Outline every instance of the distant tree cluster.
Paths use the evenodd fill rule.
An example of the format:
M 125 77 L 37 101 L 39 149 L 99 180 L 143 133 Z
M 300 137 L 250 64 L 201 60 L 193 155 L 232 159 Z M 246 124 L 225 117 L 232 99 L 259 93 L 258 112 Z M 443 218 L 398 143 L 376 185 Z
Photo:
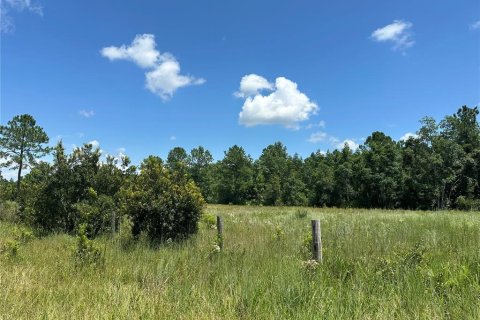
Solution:
M 420 209 L 424 210 L 449 209 L 480 210 L 480 129 L 478 119 L 478 107 L 470 108 L 463 106 L 454 115 L 448 116 L 438 123 L 432 118 L 427 117 L 421 120 L 421 126 L 416 135 L 404 141 L 396 141 L 381 132 L 373 132 L 354 153 L 346 143 L 343 149 L 325 153 L 318 151 L 303 159 L 297 155 L 290 156 L 281 141 L 267 146 L 255 161 L 239 146 L 233 146 L 226 151 L 223 159 L 215 162 L 210 152 L 200 146 L 189 152 L 179 146 L 170 151 L 165 162 L 157 156 L 147 157 L 138 168 L 131 165 L 128 157 L 115 158 L 109 157 L 102 161 L 100 151 L 87 144 L 67 155 L 60 141 L 53 150 L 53 162 L 49 163 L 37 160 L 50 149 L 42 146 L 48 142 L 48 137 L 29 115 L 17 116 L 5 126 L 0 126 L 0 153 L 2 164 L 18 170 L 19 178 L 23 168 L 30 167 L 31 171 L 16 182 L 0 179 L 0 200 L 14 200 L 20 204 L 20 218 L 46 232 L 61 231 L 72 233 L 81 225 L 86 225 L 88 235 L 94 236 L 112 227 L 112 221 L 117 223 L 120 216 L 128 215 L 133 223 L 132 231 L 136 237 L 143 231 L 153 240 L 160 241 L 184 237 L 196 232 L 198 219 L 204 202 L 230 204 L 281 205 Z
M 333 207 L 395 208 L 430 210 L 455 208 L 468 210 L 480 208 L 480 130 L 477 118 L 479 112 L 477 107 L 471 108 L 464 106 L 453 115 L 445 117 L 439 124 L 431 117 L 423 118 L 417 134 L 404 141 L 396 141 L 381 132 L 373 132 L 354 153 L 346 143 L 343 149 L 325 153 L 318 151 L 303 159 L 296 154 L 292 156 L 288 154 L 285 146 L 280 142 L 267 146 L 257 160 L 252 159 L 243 148 L 235 145 L 226 151 L 223 159 L 214 163 L 209 152 L 200 147 L 193 149 L 189 155 L 181 148 L 175 148 L 169 153 L 167 163 L 171 168 L 180 167 L 188 173 L 200 188 L 207 201 L 212 203 L 235 204 L 322 206 Z

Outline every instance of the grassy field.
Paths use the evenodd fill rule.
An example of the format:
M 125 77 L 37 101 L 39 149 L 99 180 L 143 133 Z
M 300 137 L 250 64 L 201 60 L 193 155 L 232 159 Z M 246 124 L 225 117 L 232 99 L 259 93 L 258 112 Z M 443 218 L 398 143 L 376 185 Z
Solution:
M 204 221 L 197 236 L 181 244 L 168 244 L 155 250 L 142 243 L 123 251 L 117 240 L 106 237 L 94 241 L 105 253 L 104 267 L 76 267 L 72 258 L 76 242 L 75 237 L 56 235 L 38 239 L 24 239 L 16 249 L 9 240 L 21 233 L 15 225 L 4 223 L 0 224 L 0 245 L 3 251 L 0 257 L 0 319 L 7 319 L 252 319 L 480 319 L 480 213 L 289 208 L 233 206 L 208 206 L 206 212 L 224 218 L 224 250 L 220 253 L 215 250 L 216 229 Z M 321 220 L 324 262 L 317 266 L 303 262 L 310 258 L 306 245 L 310 231 L 310 221 L 313 217 Z

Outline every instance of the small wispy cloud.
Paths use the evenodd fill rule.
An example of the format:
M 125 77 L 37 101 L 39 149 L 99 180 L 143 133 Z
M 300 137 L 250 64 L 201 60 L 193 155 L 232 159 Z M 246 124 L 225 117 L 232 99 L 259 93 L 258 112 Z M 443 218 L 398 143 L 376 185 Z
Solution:
M 326 132 L 322 132 L 320 131 L 311 134 L 307 141 L 311 142 L 312 143 L 316 143 L 324 141 L 328 138 L 328 134 Z
M 359 147 L 359 144 L 356 139 L 347 139 L 341 140 L 335 136 L 331 136 L 327 133 L 322 131 L 319 131 L 311 134 L 307 141 L 313 143 L 317 143 L 326 141 L 335 149 L 342 150 L 346 144 L 352 151 L 356 151 Z
M 413 46 L 415 42 L 412 39 L 411 28 L 412 30 L 413 25 L 411 22 L 400 20 L 395 20 L 394 22 L 383 27 L 376 29 L 371 35 L 372 39 L 377 42 L 389 42 L 393 44 L 392 49 L 400 51 L 405 52 L 405 50 Z
M 326 122 L 322 120 L 317 123 L 312 124 L 312 123 L 307 125 L 305 128 L 308 129 L 319 128 L 324 129 L 326 126 Z
M 83 109 L 78 112 L 80 116 L 81 116 L 85 118 L 89 118 L 94 116 L 95 114 L 96 113 L 92 110 L 87 110 Z
M 37 15 L 43 16 L 43 7 L 36 2 L 31 0 L 0 0 L 0 33 L 13 33 L 15 30 L 15 26 L 14 21 L 11 15 L 12 12 L 19 12 L 28 11 Z
M 480 28 L 480 20 L 479 20 L 475 22 L 470 25 L 470 30 L 479 30 Z
M 169 138 L 171 141 L 175 141 L 177 139 L 176 136 L 172 136 Z

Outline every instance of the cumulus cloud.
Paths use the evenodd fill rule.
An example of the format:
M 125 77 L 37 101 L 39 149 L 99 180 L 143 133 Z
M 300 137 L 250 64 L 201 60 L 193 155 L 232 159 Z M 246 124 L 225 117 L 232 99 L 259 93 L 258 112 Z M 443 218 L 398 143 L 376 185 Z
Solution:
M 167 52 L 163 53 L 159 52 L 156 48 L 155 36 L 151 34 L 144 34 L 142 35 L 137 35 L 129 46 L 123 45 L 119 47 L 111 46 L 101 49 L 100 53 L 111 61 L 120 60 L 132 61 L 141 68 L 149 70 L 145 74 L 146 80 L 145 85 L 148 90 L 155 94 L 159 95 L 164 101 L 170 99 L 176 90 L 182 87 L 193 85 L 199 85 L 205 83 L 205 79 L 192 77 L 194 76 L 180 74 L 181 69 L 179 63 L 173 55 Z
M 415 43 L 412 39 L 411 29 L 413 25 L 411 22 L 400 20 L 395 20 L 394 22 L 381 28 L 376 29 L 371 35 L 371 37 L 374 41 L 381 42 L 389 42 L 393 44 L 392 50 L 404 51 L 409 48 Z
M 33 1 L 29 0 L 0 0 L 0 33 L 12 33 L 15 29 L 14 19 L 10 16 L 12 11 L 17 12 L 29 11 L 30 12 L 38 15 L 43 16 L 43 8 L 37 3 Z
M 87 110 L 83 109 L 79 111 L 79 115 L 85 118 L 89 118 L 94 116 L 95 112 L 92 110 Z
M 479 20 L 475 22 L 470 25 L 470 29 L 473 30 L 479 30 L 480 28 L 480 20 Z
M 277 77 L 274 85 L 269 83 L 265 78 L 257 75 L 247 75 L 242 78 L 240 85 L 240 90 L 234 94 L 238 97 L 245 98 L 242 110 L 239 114 L 239 122 L 248 127 L 259 125 L 279 124 L 289 128 L 298 128 L 298 122 L 308 120 L 311 115 L 317 112 L 318 106 L 313 102 L 303 93 L 298 90 L 296 83 L 283 77 Z M 264 95 L 261 91 L 272 91 L 268 94 Z
M 352 151 L 356 151 L 359 147 L 359 144 L 354 141 L 355 140 L 349 139 L 347 139 L 343 141 L 336 144 L 338 145 L 334 146 L 337 148 L 335 149 L 343 149 L 345 145 L 349 145 L 348 146 Z
M 258 94 L 263 90 L 270 90 L 270 91 L 274 89 L 274 85 L 264 78 L 258 75 L 254 74 L 249 74 L 242 77 L 240 84 L 240 90 L 234 93 L 235 96 L 241 98 L 245 98 L 249 96 L 254 96 Z
M 170 139 L 171 141 L 175 141 L 177 139 L 176 136 L 171 136 Z
M 410 138 L 417 138 L 418 136 L 417 134 L 409 132 L 405 133 L 400 139 L 400 141 L 406 141 Z

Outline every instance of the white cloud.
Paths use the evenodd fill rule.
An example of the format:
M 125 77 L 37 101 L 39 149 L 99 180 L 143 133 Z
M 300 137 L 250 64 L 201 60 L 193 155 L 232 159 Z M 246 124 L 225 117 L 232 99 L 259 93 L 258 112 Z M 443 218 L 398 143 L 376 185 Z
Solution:
M 126 148 L 122 147 L 118 148 L 116 149 L 118 150 L 116 150 L 118 154 L 125 154 L 126 150 Z
M 245 76 L 241 80 L 248 79 L 255 81 L 247 81 L 249 85 L 244 84 L 242 92 L 242 82 L 240 92 L 246 99 L 243 105 L 242 110 L 239 114 L 239 122 L 247 127 L 266 124 L 279 124 L 289 128 L 298 128 L 298 122 L 308 120 L 311 114 L 315 114 L 319 107 L 304 94 L 297 89 L 297 84 L 283 77 L 278 77 L 275 82 L 275 86 L 268 88 L 268 82 L 259 78 Z M 265 90 L 274 91 L 267 95 L 263 95 L 259 92 L 261 89 Z
M 336 149 L 343 149 L 345 145 L 349 145 L 348 146 L 352 151 L 356 151 L 359 147 L 359 144 L 354 141 L 355 140 L 349 139 L 347 139 L 343 141 L 338 143 L 335 145 Z
M 375 30 L 371 35 L 373 40 L 379 42 L 389 42 L 393 43 L 393 50 L 404 51 L 412 46 L 415 42 L 411 39 L 412 36 L 410 31 L 413 25 L 411 22 L 400 20 L 395 20 L 394 22 L 381 28 Z
M 150 34 L 144 34 L 142 35 L 137 35 L 129 47 L 123 45 L 119 47 L 112 46 L 103 48 L 100 53 L 112 61 L 117 60 L 129 60 L 134 62 L 142 68 L 154 68 L 158 63 L 161 57 L 160 52 L 156 50 L 156 45 L 154 35 Z
M 405 133 L 400 139 L 400 141 L 406 141 L 410 138 L 417 138 L 418 136 L 419 135 L 409 132 Z
M 470 29 L 472 30 L 476 30 L 480 29 L 480 20 L 479 20 L 475 22 L 470 25 Z
M 15 25 L 12 17 L 11 16 L 12 11 L 18 12 L 27 11 L 38 15 L 43 16 L 43 8 L 39 4 L 34 1 L 28 0 L 0 0 L 0 33 L 12 33 L 15 29 Z
M 83 116 L 81 117 L 89 118 L 94 116 L 95 114 L 96 113 L 92 110 L 85 110 L 83 109 L 79 111 L 79 115 Z
M 170 139 L 171 141 L 175 141 L 177 139 L 176 136 L 171 136 Z
M 321 142 L 326 141 L 335 149 L 339 149 L 340 150 L 344 148 L 345 144 L 347 144 L 352 151 L 356 151 L 359 147 L 359 145 L 356 141 L 358 140 L 356 139 L 347 139 L 343 140 L 343 141 L 336 137 L 328 135 L 326 132 L 320 131 L 310 135 L 309 139 L 307 141 L 311 142 L 312 143 L 317 143 Z
M 327 139 L 328 135 L 326 132 L 323 132 L 319 131 L 321 132 L 312 133 L 309 138 L 308 141 L 314 143 L 315 143 L 319 142 L 324 141 Z
M 260 91 L 265 90 L 270 90 L 270 91 L 274 89 L 274 85 L 264 78 L 258 75 L 254 74 L 251 74 L 243 76 L 240 83 L 240 87 L 239 91 L 234 93 L 235 97 L 244 98 L 257 95 Z
M 318 127 L 319 128 L 324 129 L 326 126 L 326 122 L 322 120 L 319 123 L 315 124 L 308 124 L 306 127 L 306 129 L 310 129 Z
M 129 46 L 122 45 L 121 47 L 110 46 L 101 49 L 100 53 L 111 61 L 120 60 L 128 60 L 133 62 L 143 69 L 148 69 L 149 71 L 145 73 L 146 81 L 145 87 L 155 94 L 159 95 L 164 101 L 170 99 L 173 95 L 175 91 L 179 88 L 191 85 L 199 85 L 205 83 L 205 79 L 192 77 L 194 76 L 180 74 L 180 64 L 172 54 L 168 53 L 160 53 L 156 48 L 155 36 L 151 34 L 144 34 L 142 35 L 137 35 Z
M 146 73 L 146 87 L 152 92 L 160 96 L 163 100 L 167 100 L 172 97 L 174 92 L 179 88 L 191 85 L 200 85 L 206 82 L 201 78 L 197 79 L 191 76 L 180 75 L 180 65 L 175 59 L 171 59 L 160 64 L 152 71 Z

